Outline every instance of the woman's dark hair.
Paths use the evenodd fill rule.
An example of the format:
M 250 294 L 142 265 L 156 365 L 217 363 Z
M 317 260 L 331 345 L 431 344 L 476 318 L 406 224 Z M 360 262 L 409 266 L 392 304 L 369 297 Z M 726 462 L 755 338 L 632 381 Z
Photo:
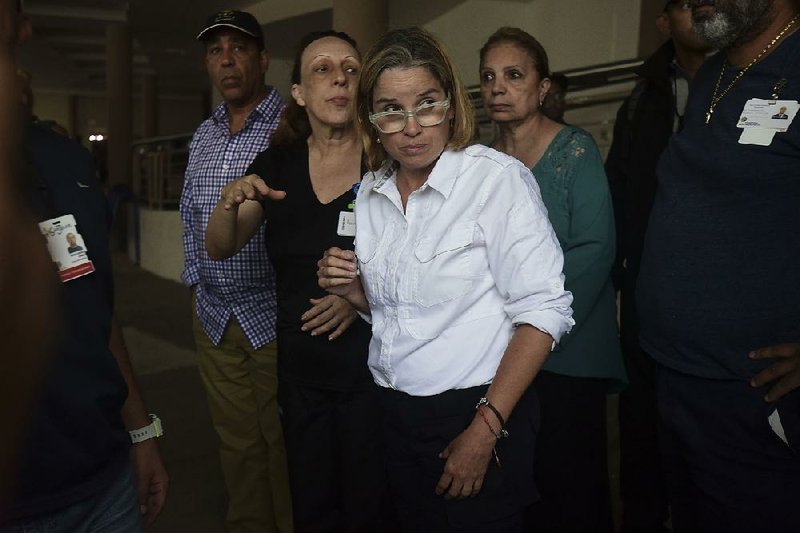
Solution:
M 496 45 L 509 43 L 518 46 L 528 54 L 532 60 L 541 81 L 549 76 L 549 62 L 547 54 L 544 48 L 538 40 L 528 33 L 521 29 L 513 27 L 501 27 L 491 35 L 483 46 L 480 51 L 480 66 L 484 64 L 485 57 L 487 52 Z
M 291 97 L 283 112 L 278 126 L 271 139 L 271 144 L 282 146 L 289 146 L 306 140 L 311 135 L 311 128 L 306 110 Z M 301 40 L 296 51 L 294 62 L 291 74 L 291 84 L 301 84 L 302 57 L 304 52 L 313 42 L 326 37 L 333 37 L 341 40 L 352 46 L 358 53 L 357 42 L 347 33 L 331 30 L 325 31 L 316 31 L 306 34 Z

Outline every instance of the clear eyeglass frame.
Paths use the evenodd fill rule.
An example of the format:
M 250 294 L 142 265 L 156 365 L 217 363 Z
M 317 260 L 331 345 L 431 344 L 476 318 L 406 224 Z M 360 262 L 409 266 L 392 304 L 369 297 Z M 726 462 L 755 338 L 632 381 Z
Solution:
M 449 95 L 443 100 L 420 105 L 410 111 L 387 111 L 369 114 L 369 120 L 377 130 L 385 134 L 397 133 L 405 129 L 409 117 L 414 117 L 415 121 L 422 127 L 431 127 L 441 124 L 444 120 L 450 105 L 450 97 Z M 382 128 L 379 122 L 386 118 L 395 117 L 399 119 L 402 115 L 402 124 L 398 120 L 399 127 L 395 127 L 388 130 Z M 441 108 L 441 116 L 434 118 L 433 122 L 427 120 L 428 116 L 423 114 L 423 120 L 420 120 L 420 113 L 430 110 Z

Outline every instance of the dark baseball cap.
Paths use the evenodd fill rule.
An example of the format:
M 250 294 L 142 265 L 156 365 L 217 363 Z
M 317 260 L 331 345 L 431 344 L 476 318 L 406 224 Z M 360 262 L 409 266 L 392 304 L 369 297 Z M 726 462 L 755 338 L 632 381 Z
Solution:
M 223 10 L 209 17 L 206 22 L 204 29 L 197 35 L 196 39 L 200 41 L 208 39 L 211 33 L 214 29 L 225 27 L 235 29 L 244 33 L 263 43 L 263 32 L 261 26 L 255 17 L 251 14 L 247 12 L 236 10 Z

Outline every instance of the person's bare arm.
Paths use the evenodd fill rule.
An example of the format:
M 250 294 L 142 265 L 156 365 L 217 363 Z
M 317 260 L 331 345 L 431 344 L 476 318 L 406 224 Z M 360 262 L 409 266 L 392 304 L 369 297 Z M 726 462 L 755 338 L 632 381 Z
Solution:
M 141 511 L 144 516 L 145 525 L 148 526 L 153 523 L 161 511 L 165 503 L 169 480 L 167 473 L 162 461 L 156 440 L 152 438 L 132 445 L 131 454 Z M 119 324 L 113 318 L 109 347 L 116 360 L 121 373 L 128 387 L 128 397 L 122 408 L 122 417 L 127 430 L 139 429 L 151 423 L 148 412 L 135 380 L 128 352 Z
M 212 259 L 223 259 L 233 256 L 245 246 L 257 231 L 262 221 L 264 213 L 260 201 L 267 199 L 278 201 L 286 197 L 286 192 L 270 189 L 259 176 L 252 174 L 238 179 L 225 186 L 221 192 L 219 200 L 210 218 L 206 229 L 205 240 L 206 250 Z
M 477 411 L 470 425 L 443 450 L 439 457 L 447 459 L 443 472 L 436 486 L 436 493 L 451 498 L 462 498 L 476 495 L 480 492 L 485 474 L 496 442 L 496 435 L 501 431 L 500 423 L 490 410 L 485 410 L 486 421 Z M 509 419 L 514 408 L 539 371 L 550 352 L 553 340 L 549 335 L 529 325 L 519 325 L 516 329 L 502 358 L 495 377 L 486 394 L 486 398 L 501 414 L 505 420 Z M 487 427 L 487 419 L 492 428 Z

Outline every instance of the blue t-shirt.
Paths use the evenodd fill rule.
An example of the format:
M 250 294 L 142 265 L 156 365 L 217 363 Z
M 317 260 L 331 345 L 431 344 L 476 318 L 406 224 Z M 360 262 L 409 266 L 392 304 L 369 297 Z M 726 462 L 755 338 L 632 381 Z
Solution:
M 76 143 L 44 128 L 32 126 L 28 142 L 28 158 L 34 167 L 31 199 L 40 219 L 73 214 L 96 272 L 59 285 L 60 323 L 49 327 L 54 328 L 56 349 L 49 359 L 50 364 L 41 393 L 37 398 L 28 434 L 23 442 L 19 474 L 9 508 L 8 501 L 0 502 L 0 522 L 48 514 L 94 495 L 119 476 L 128 458 L 130 440 L 119 413 L 127 396 L 127 387 L 109 347 L 110 329 L 113 312 L 113 283 L 108 241 L 109 212 L 103 191 L 95 176 L 91 154 Z
M 738 143 L 743 130 L 736 127 L 746 102 L 752 98 L 769 99 L 778 80 L 787 80 L 778 99 L 800 101 L 800 32 L 790 36 L 763 60 L 752 67 L 720 100 L 708 125 L 704 122 L 725 57 L 721 53 L 708 60 L 698 73 L 691 88 L 684 131 L 673 136 L 657 167 L 658 189 L 647 232 L 637 293 L 642 347 L 661 363 L 675 370 L 697 376 L 722 379 L 749 379 L 772 361 L 751 361 L 747 354 L 752 350 L 781 343 L 800 341 L 800 117 L 794 119 L 787 132 L 777 133 L 769 146 Z M 739 71 L 727 64 L 719 92 L 727 88 Z

